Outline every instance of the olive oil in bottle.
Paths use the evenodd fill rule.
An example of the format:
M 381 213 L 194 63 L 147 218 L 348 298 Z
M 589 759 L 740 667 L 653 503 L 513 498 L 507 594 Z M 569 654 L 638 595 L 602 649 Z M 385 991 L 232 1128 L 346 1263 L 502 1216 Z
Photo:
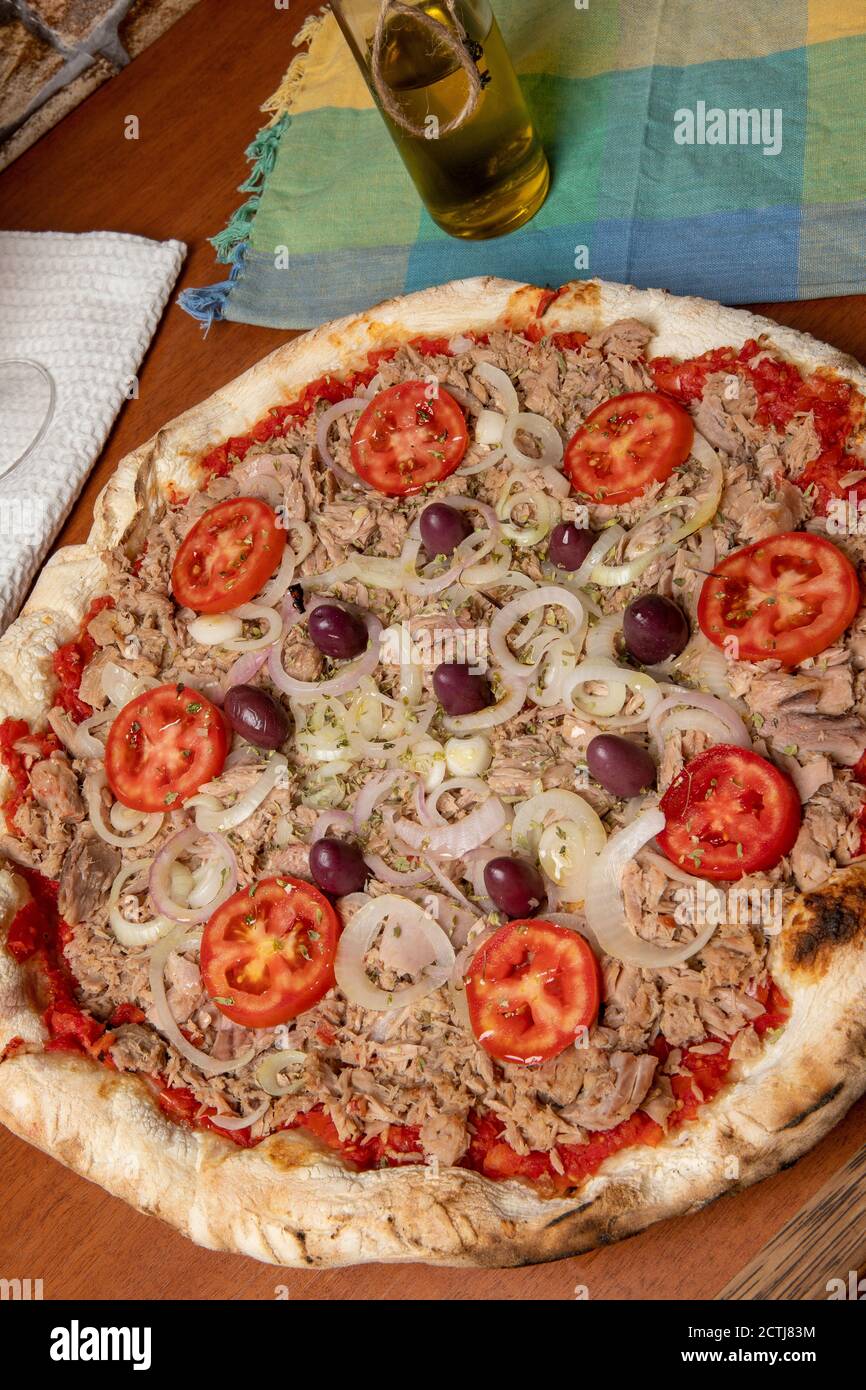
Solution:
M 431 216 L 443 230 L 456 237 L 482 239 L 510 232 L 528 221 L 542 204 L 549 188 L 549 167 L 488 0 L 459 0 L 455 11 L 465 33 L 461 38 L 480 74 L 481 88 L 474 111 L 455 129 L 442 133 L 465 107 L 470 82 L 454 51 L 405 9 L 387 14 L 381 53 L 381 75 L 402 120 L 398 121 L 383 108 L 370 74 L 372 27 L 379 5 L 365 0 L 336 0 L 335 12 L 366 77 L 394 141 Z M 421 0 L 415 8 L 456 34 L 453 15 L 443 0 Z M 366 11 L 366 28 L 359 12 Z

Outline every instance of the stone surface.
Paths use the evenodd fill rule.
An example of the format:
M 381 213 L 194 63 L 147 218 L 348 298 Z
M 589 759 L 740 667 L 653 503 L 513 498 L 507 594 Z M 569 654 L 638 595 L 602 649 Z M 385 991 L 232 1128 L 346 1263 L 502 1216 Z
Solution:
M 30 104 L 41 95 L 68 61 L 77 54 L 88 54 L 87 42 L 97 27 L 114 7 L 114 0 L 22 0 L 19 7 L 30 28 L 11 9 L 10 0 L 0 0 L 0 131 L 12 127 L 6 139 L 0 142 L 0 170 L 10 163 L 119 68 L 123 53 L 96 54 L 83 70 L 71 70 L 68 83 L 45 98 L 22 126 L 18 124 Z M 195 0 L 134 0 L 118 25 L 119 41 L 132 59 L 199 1 Z
M 13 124 L 19 120 L 31 102 L 63 65 L 64 58 L 45 42 L 28 31 L 16 17 L 5 17 L 0 11 L 0 129 Z
M 125 19 L 120 23 L 119 30 L 121 41 L 132 58 L 137 55 L 196 4 L 199 0 L 135 0 Z

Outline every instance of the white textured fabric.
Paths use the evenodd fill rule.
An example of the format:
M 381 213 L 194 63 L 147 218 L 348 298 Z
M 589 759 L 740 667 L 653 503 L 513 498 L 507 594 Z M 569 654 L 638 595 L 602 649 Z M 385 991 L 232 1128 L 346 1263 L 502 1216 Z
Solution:
M 29 359 L 47 367 L 57 387 L 53 420 L 41 442 L 24 462 L 0 479 L 0 632 L 15 617 L 34 577 L 101 450 L 122 402 L 134 394 L 134 379 L 183 262 L 186 248 L 180 241 L 157 242 L 132 235 L 103 232 L 84 234 L 0 232 L 0 468 L 26 448 L 43 416 L 47 395 L 46 383 L 36 371 L 1 365 L 9 359 Z

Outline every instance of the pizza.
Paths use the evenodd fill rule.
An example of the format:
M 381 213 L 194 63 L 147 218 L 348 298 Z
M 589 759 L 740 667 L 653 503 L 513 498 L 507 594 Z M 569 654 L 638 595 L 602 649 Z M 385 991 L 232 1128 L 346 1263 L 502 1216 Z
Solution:
M 502 1265 L 564 1257 L 700 1206 L 789 1165 L 833 1125 L 866 1087 L 866 613 L 862 603 L 865 373 L 832 349 L 743 311 L 594 281 L 551 290 L 481 278 L 413 294 L 294 339 L 124 459 L 98 500 L 89 542 L 55 554 L 1 645 L 0 1118 L 14 1133 L 203 1245 L 290 1266 L 397 1260 Z

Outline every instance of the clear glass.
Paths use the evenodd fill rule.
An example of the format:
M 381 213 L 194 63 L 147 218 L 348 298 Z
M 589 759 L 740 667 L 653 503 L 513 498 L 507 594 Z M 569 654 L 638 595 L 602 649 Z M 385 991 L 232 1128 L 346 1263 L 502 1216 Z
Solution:
M 9 474 L 32 455 L 47 433 L 54 415 L 56 396 L 55 381 L 50 371 L 42 363 L 24 358 L 0 359 L 0 479 Z
M 550 182 L 549 166 L 493 12 L 487 0 L 457 0 L 456 13 L 465 31 L 467 45 L 484 81 L 477 108 L 466 122 L 448 135 L 436 135 L 463 107 L 469 90 L 466 75 L 453 53 L 436 44 L 427 31 L 406 14 L 392 14 L 386 23 L 382 72 L 405 117 L 425 130 L 424 137 L 410 134 L 381 107 L 370 73 L 370 52 L 382 0 L 333 0 L 333 10 L 400 154 L 433 220 L 455 238 L 482 239 L 502 235 L 526 223 L 544 202 Z M 451 14 L 441 0 L 408 0 L 414 6 L 454 30 Z

